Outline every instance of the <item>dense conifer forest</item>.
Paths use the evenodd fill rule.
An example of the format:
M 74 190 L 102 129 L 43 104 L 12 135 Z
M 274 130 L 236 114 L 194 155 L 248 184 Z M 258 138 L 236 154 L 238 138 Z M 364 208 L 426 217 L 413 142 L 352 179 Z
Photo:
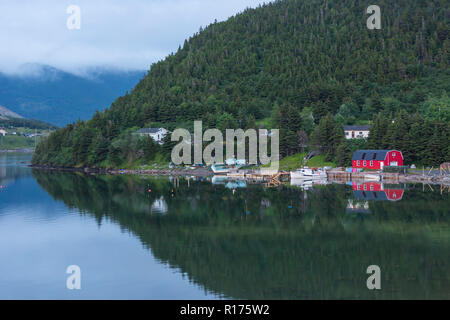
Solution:
M 447 0 L 422 0 L 376 1 L 381 9 L 381 30 L 369 30 L 366 25 L 369 2 L 352 0 L 282 0 L 248 10 L 220 23 L 214 22 L 185 41 L 182 47 L 162 61 L 153 64 L 148 73 L 131 92 L 117 99 L 108 110 L 96 113 L 89 122 L 79 121 L 57 131 L 38 145 L 32 163 L 59 166 L 128 166 L 134 163 L 153 161 L 170 155 L 170 142 L 162 147 L 132 134 L 136 129 L 144 127 L 162 127 L 172 130 L 180 126 L 191 130 L 194 120 L 203 120 L 203 128 L 280 128 L 281 155 L 285 156 L 299 152 L 304 146 L 322 149 L 327 158 L 341 165 L 348 165 L 348 156 L 352 149 L 362 147 L 402 149 L 408 163 L 438 164 L 450 160 L 450 70 L 450 45 L 449 32 L 450 11 Z M 345 142 L 343 124 L 362 124 L 373 123 L 373 130 L 367 142 Z

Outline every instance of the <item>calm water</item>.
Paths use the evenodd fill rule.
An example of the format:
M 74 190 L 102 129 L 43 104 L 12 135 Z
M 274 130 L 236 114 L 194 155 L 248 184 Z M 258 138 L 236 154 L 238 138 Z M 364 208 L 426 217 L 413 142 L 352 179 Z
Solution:
M 25 167 L 30 155 L 0 154 L 0 299 L 120 299 L 213 299 L 217 298 L 258 299 L 450 299 L 450 196 L 448 192 L 441 195 L 439 187 L 371 184 L 357 185 L 288 186 L 267 189 L 260 185 L 249 185 L 218 180 L 210 181 L 129 176 L 89 176 L 78 174 L 37 171 Z M 82 273 L 82 290 L 66 290 L 66 268 L 70 265 L 79 265 Z M 382 290 L 370 292 L 366 286 L 368 265 L 378 265 L 381 269 Z

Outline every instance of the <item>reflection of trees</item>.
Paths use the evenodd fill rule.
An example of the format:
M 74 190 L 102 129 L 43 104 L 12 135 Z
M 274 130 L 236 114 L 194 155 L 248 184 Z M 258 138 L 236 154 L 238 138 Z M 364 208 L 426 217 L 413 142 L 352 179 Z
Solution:
M 4 153 L 0 152 L 0 185 L 4 186 L 9 184 L 19 179 L 30 175 L 30 170 L 26 167 L 25 162 L 29 162 L 30 156 L 29 154 L 14 154 Z M 16 165 L 21 162 L 23 162 L 22 166 Z M 11 164 L 14 163 L 14 165 Z
M 228 297 L 249 299 L 358 298 L 447 298 L 450 286 L 448 278 L 449 260 L 448 233 L 442 233 L 449 217 L 445 214 L 449 204 L 448 196 L 443 199 L 430 194 L 426 197 L 415 194 L 415 189 L 400 202 L 371 203 L 371 215 L 363 218 L 346 214 L 347 199 L 352 193 L 347 187 L 334 185 L 315 189 L 307 194 L 307 203 L 302 191 L 290 188 L 264 189 L 259 185 L 234 193 L 224 187 L 199 182 L 181 183 L 177 189 L 166 179 L 144 179 L 137 177 L 109 176 L 92 176 L 39 172 L 33 173 L 41 186 L 56 199 L 62 200 L 69 206 L 95 216 L 98 222 L 105 218 L 116 222 L 138 236 L 144 245 L 151 249 L 156 258 L 186 273 L 192 281 L 214 292 Z M 366 267 L 373 264 L 381 265 L 383 274 L 382 291 L 370 292 L 366 287 Z M 168 215 L 151 214 L 151 204 L 162 197 L 168 205 Z M 433 205 L 426 213 L 422 212 L 430 198 L 435 198 Z M 148 192 L 148 184 L 153 192 Z

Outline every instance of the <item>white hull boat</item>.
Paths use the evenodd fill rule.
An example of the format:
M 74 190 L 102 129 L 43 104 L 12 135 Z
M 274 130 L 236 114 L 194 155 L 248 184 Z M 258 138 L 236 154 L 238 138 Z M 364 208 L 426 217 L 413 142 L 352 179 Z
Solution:
M 297 180 L 302 179 L 307 180 L 318 179 L 322 179 L 327 178 L 327 176 L 326 172 L 321 169 L 302 168 L 295 171 L 290 172 L 291 179 L 295 179 Z
M 226 175 L 231 172 L 232 168 L 228 167 L 230 166 L 222 165 L 217 165 L 215 164 L 211 166 L 211 169 L 215 175 Z

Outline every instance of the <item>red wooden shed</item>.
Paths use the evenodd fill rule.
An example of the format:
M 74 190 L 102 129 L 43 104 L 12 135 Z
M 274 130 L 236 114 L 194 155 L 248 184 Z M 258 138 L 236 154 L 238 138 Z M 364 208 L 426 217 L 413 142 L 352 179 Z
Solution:
M 404 166 L 404 159 L 401 151 L 395 150 L 358 150 L 353 154 L 352 163 L 353 168 L 360 168 L 378 170 L 382 170 L 386 166 Z

